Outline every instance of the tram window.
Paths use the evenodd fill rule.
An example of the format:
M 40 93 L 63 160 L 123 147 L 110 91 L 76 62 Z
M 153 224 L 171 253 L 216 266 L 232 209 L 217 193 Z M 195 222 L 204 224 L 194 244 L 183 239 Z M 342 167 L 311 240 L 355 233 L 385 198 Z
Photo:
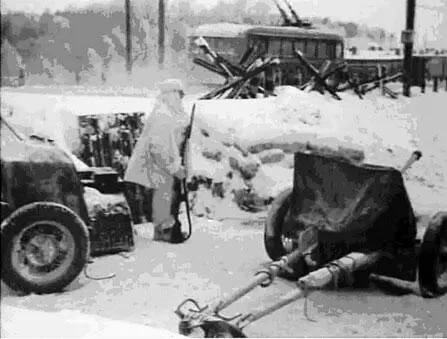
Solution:
M 335 56 L 337 59 L 342 57 L 342 52 L 343 52 L 342 48 L 342 44 L 341 43 L 337 43 L 336 46 L 336 50 L 335 54 L 336 54 Z
M 225 41 L 222 39 L 217 39 L 216 44 L 216 49 L 219 51 L 223 51 L 225 50 L 227 46 L 226 41 Z
M 334 59 L 335 57 L 335 52 L 334 43 L 332 42 L 328 42 L 327 45 L 327 55 L 329 59 Z
M 326 52 L 327 44 L 324 42 L 320 41 L 318 44 L 318 52 L 317 57 L 320 58 L 327 58 L 327 50 Z
M 280 55 L 281 49 L 281 40 L 270 40 L 269 44 L 268 53 L 268 54 L 276 56 Z
M 303 41 L 295 41 L 294 44 L 294 49 L 301 51 L 303 53 L 305 53 L 305 42 Z
M 294 55 L 293 50 L 293 42 L 290 40 L 283 40 L 282 43 L 282 55 L 287 56 L 292 56 Z
M 306 55 L 307 57 L 311 58 L 315 58 L 316 56 L 316 49 L 317 45 L 315 41 L 310 40 L 307 42 Z
M 232 43 L 231 42 L 232 46 L 233 47 L 235 48 L 235 52 L 243 50 L 245 51 L 246 45 L 246 40 L 239 38 L 234 38 L 236 39 L 231 39 Z
M 211 49 L 215 49 L 217 44 L 216 40 L 215 38 L 205 37 L 204 38 L 208 44 Z
M 237 39 L 219 38 L 216 39 L 215 47 L 216 51 L 221 53 L 228 54 L 235 54 L 236 52 L 236 47 L 238 42 Z
M 267 49 L 267 41 L 265 40 L 259 40 L 257 39 L 252 41 L 254 48 L 255 46 L 255 51 L 260 54 L 266 53 Z

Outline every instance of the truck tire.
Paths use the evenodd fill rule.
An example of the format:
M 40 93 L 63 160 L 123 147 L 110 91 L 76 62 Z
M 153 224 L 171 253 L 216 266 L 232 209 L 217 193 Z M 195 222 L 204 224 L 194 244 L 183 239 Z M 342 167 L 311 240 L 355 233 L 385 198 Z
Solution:
M 264 243 L 267 254 L 273 260 L 277 260 L 287 253 L 287 251 L 284 245 L 282 237 L 282 227 L 287 213 L 290 207 L 293 188 L 288 188 L 279 194 L 273 201 L 267 216 L 264 233 Z
M 13 290 L 29 293 L 33 292 L 39 294 L 59 292 L 72 282 L 79 274 L 87 262 L 90 252 L 89 232 L 85 224 L 79 216 L 66 206 L 51 202 L 36 202 L 24 206 L 11 213 L 1 224 L 2 263 L 1 272 L 2 280 Z
M 420 249 L 418 261 L 418 277 L 420 290 L 423 297 L 428 298 L 432 298 L 437 297 L 447 292 L 447 212 L 437 212 L 431 219 L 426 229 Z

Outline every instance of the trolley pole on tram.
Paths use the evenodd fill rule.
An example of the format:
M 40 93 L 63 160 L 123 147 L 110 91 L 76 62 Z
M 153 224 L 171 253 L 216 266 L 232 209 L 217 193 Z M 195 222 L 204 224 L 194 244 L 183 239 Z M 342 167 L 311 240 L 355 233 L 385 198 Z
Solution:
M 411 95 L 412 73 L 412 59 L 414 39 L 414 30 L 415 14 L 416 0 L 407 0 L 406 9 L 406 29 L 402 32 L 401 41 L 404 45 L 404 65 L 403 63 L 404 73 L 403 94 L 408 97 L 412 96 Z

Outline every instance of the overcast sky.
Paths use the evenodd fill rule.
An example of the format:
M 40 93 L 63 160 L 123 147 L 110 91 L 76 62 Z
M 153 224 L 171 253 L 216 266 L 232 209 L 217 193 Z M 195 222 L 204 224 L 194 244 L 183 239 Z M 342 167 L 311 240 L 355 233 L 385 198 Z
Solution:
M 290 0 L 297 12 L 302 16 L 314 16 L 329 17 L 335 20 L 353 21 L 359 23 L 364 23 L 371 26 L 381 27 L 388 31 L 399 35 L 405 24 L 405 10 L 406 0 Z M 425 33 L 426 40 L 434 47 L 447 49 L 447 0 L 416 0 L 418 6 L 416 14 L 416 30 L 421 40 Z M 23 10 L 40 13 L 46 8 L 53 10 L 63 9 L 69 5 L 80 6 L 91 4 L 93 0 L 1 0 L 2 9 Z M 210 6 L 221 0 L 194 0 L 194 2 Z M 112 0 L 96 0 L 94 2 L 108 2 Z M 179 0 L 166 0 L 166 2 L 172 3 Z M 157 0 L 144 0 L 148 2 Z

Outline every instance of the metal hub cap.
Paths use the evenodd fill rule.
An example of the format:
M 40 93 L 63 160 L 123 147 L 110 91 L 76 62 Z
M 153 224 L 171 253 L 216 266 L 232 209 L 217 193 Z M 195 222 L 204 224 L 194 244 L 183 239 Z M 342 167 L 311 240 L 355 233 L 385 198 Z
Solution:
M 23 278 L 36 283 L 43 282 L 47 283 L 52 280 L 57 279 L 66 272 L 74 258 L 75 252 L 75 242 L 73 237 L 69 230 L 62 224 L 52 221 L 40 221 L 32 224 L 25 228 L 14 239 L 12 259 L 12 264 L 15 269 Z

